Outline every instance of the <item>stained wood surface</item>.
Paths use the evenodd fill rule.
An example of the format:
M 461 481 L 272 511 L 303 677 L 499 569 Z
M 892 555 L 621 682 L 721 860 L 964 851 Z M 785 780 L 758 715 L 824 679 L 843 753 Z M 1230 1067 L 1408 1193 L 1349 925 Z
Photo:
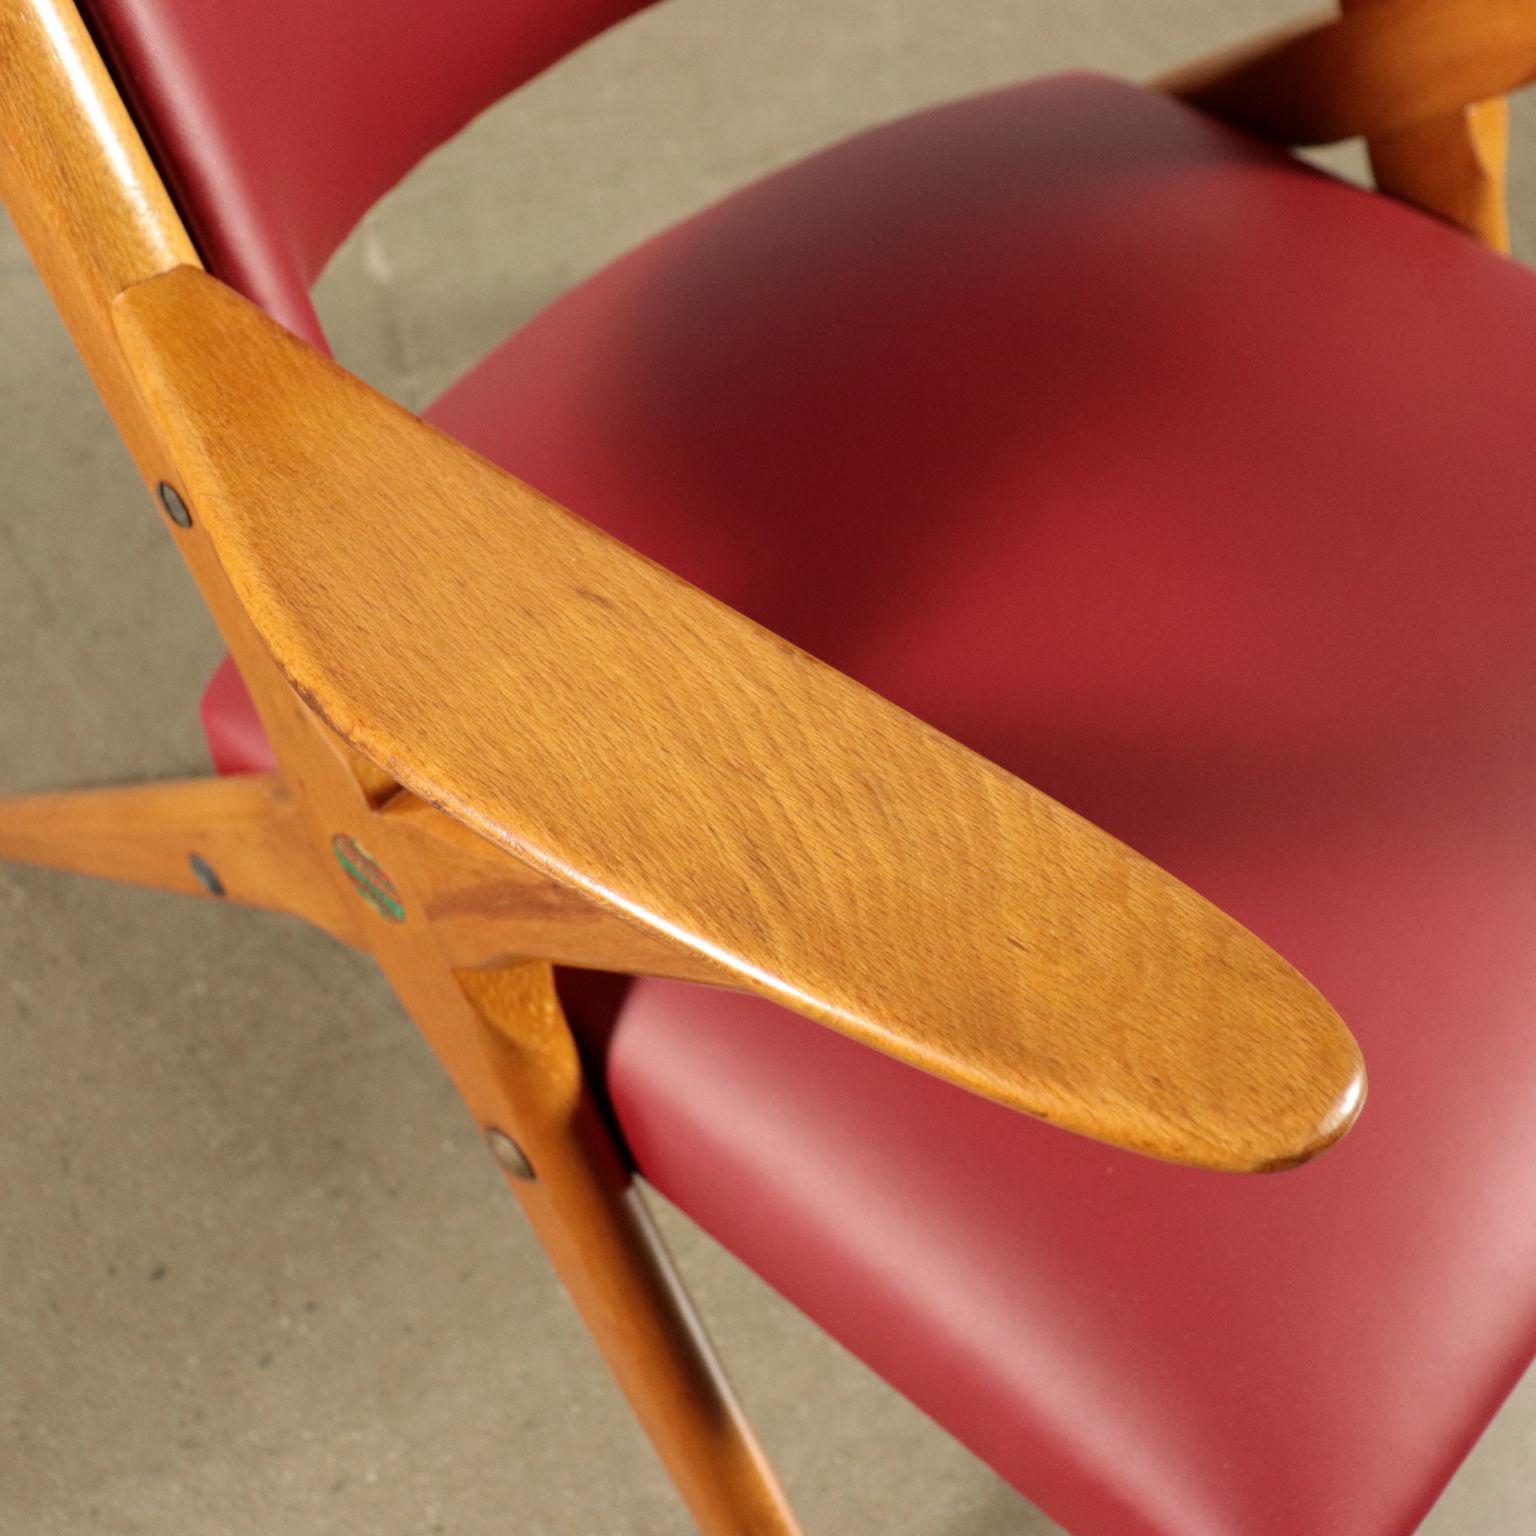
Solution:
M 251 775 L 13 797 L 0 800 L 0 858 L 200 896 L 211 895 L 190 867 L 193 854 L 204 860 L 223 886 L 220 899 L 300 916 L 348 943 L 360 942 L 356 904 L 344 900 L 322 868 L 320 856 L 277 775 Z
M 461 1033 L 472 1063 L 456 1079 L 486 1127 L 511 1135 L 534 1176 L 507 1179 L 691 1513 L 701 1536 L 799 1536 L 799 1526 L 736 1400 L 637 1189 L 615 1153 L 583 1074 L 546 964 L 461 974 L 456 996 L 412 982 L 401 995 L 439 1038 L 447 1028 Z
M 0 196 L 122 435 L 146 476 L 154 472 L 159 447 L 124 372 L 107 314 L 111 300 L 123 287 L 178 265 L 197 265 L 197 255 L 74 7 L 61 0 L 8 0 L 0 6 Z
M 1459 114 L 1467 107 L 1505 95 L 1536 77 L 1536 6 L 1529 0 L 1367 0 L 1341 15 L 1325 13 L 1163 75 L 1155 84 L 1212 114 L 1262 136 L 1293 145 L 1326 144 L 1358 136 L 1375 139 Z
M 571 1071 L 576 1055 L 547 979 L 500 990 L 484 1015 L 472 1006 L 424 909 L 409 862 L 401 878 L 417 920 L 392 924 L 362 903 L 328 849 L 338 835 L 369 841 L 382 825 L 376 809 L 394 796 L 393 780 L 330 732 L 295 694 L 251 624 L 198 523 L 173 535 L 252 693 L 280 767 L 280 780 L 185 785 L 167 802 L 162 785 L 134 791 L 17 799 L 0 809 L 0 833 L 12 855 L 177 890 L 190 889 L 181 844 L 203 853 L 236 899 L 277 903 L 370 948 L 483 1127 L 510 1123 L 537 1148 L 542 1175 L 523 1203 L 701 1528 L 712 1536 L 796 1536 L 793 1519 L 675 1278 L 651 1240 L 637 1192 L 626 1185 L 614 1147 Z M 197 257 L 75 8 L 66 0 L 0 0 L 0 192 L 151 491 L 177 472 L 125 366 L 109 313 L 121 289 Z M 509 1040 L 522 1042 L 517 1083 L 508 1081 Z
M 659 937 L 505 851 L 410 793 L 402 790 L 381 808 L 376 841 L 392 867 L 407 873 L 439 947 L 457 970 L 498 967 L 518 958 L 536 957 L 567 966 L 707 982 L 722 980 L 720 966 Z
M 154 423 L 146 419 L 138 392 L 127 375 L 109 312 L 117 293 L 158 273 L 199 263 L 194 247 L 76 7 L 67 0 L 0 0 L 0 196 L 150 492 L 146 513 L 164 521 L 154 491 L 174 474 Z M 345 778 L 369 784 L 382 797 L 373 766 L 338 756 L 295 700 L 227 584 L 196 524 L 173 539 L 246 682 L 292 792 L 301 769 L 309 791 L 293 795 L 306 818 L 315 812 L 312 802 L 324 792 L 325 816 L 337 815 L 348 799 Z
M 1346 1129 L 1360 1105 L 1364 1076 L 1353 1039 L 1317 993 L 1278 956 L 1188 888 L 1054 802 L 629 551 L 381 398 L 205 274 L 183 270 L 128 290 L 115 307 L 124 349 L 237 594 L 293 684 L 341 735 L 415 792 L 529 864 L 758 992 L 955 1083 L 1056 1124 L 1158 1156 L 1236 1170 L 1285 1166 L 1318 1152 Z

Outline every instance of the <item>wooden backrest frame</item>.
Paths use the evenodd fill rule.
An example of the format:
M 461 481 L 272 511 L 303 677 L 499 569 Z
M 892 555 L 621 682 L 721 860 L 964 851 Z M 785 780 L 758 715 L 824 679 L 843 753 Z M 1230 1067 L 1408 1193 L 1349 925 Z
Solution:
M 1154 85 L 1248 131 L 1295 146 L 1366 137 L 1378 189 L 1454 223 L 1497 250 L 1508 253 L 1509 235 L 1505 178 L 1508 143 L 1507 94 L 1536 79 L 1536 9 L 1524 0 L 1341 0 L 1342 14 L 1322 13 L 1187 65 L 1156 80 Z

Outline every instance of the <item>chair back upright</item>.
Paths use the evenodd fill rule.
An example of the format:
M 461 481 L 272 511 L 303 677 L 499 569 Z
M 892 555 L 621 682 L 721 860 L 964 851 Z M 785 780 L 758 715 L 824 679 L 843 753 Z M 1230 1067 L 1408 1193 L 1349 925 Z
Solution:
M 306 339 L 324 345 L 307 291 L 323 265 L 364 212 L 423 157 L 492 103 L 648 0 L 79 0 L 86 17 L 209 269 Z

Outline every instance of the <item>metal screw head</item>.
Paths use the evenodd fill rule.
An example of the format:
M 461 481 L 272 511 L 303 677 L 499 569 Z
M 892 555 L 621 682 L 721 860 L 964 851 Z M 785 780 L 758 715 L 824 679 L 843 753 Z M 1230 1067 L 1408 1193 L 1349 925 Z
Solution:
M 191 513 L 178 492 L 169 483 L 161 482 L 158 486 L 158 497 L 167 515 L 175 525 L 183 529 L 189 529 L 192 524 Z
M 197 880 L 212 897 L 223 897 L 226 893 L 225 888 L 214 869 L 200 856 L 194 853 L 188 856 L 189 867 Z
M 531 1164 L 519 1146 L 510 1136 L 498 1129 L 492 1128 L 486 1132 L 486 1141 L 495 1159 L 505 1172 L 520 1180 L 531 1181 L 536 1177 Z

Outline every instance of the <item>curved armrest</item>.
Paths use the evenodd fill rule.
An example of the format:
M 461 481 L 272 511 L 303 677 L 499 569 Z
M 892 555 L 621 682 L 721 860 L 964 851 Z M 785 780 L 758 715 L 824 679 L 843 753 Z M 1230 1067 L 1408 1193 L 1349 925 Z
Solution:
M 182 268 L 128 290 L 115 301 L 119 340 L 240 600 L 293 684 L 343 737 L 417 793 L 522 860 L 719 968 L 719 976 L 966 1088 L 1069 1129 L 1163 1158 L 1234 1170 L 1280 1168 L 1308 1158 L 1344 1133 L 1363 1099 L 1363 1070 L 1353 1038 L 1311 986 L 1259 940 L 1169 875 L 1045 796 L 614 541 L 370 390 L 207 275 Z

